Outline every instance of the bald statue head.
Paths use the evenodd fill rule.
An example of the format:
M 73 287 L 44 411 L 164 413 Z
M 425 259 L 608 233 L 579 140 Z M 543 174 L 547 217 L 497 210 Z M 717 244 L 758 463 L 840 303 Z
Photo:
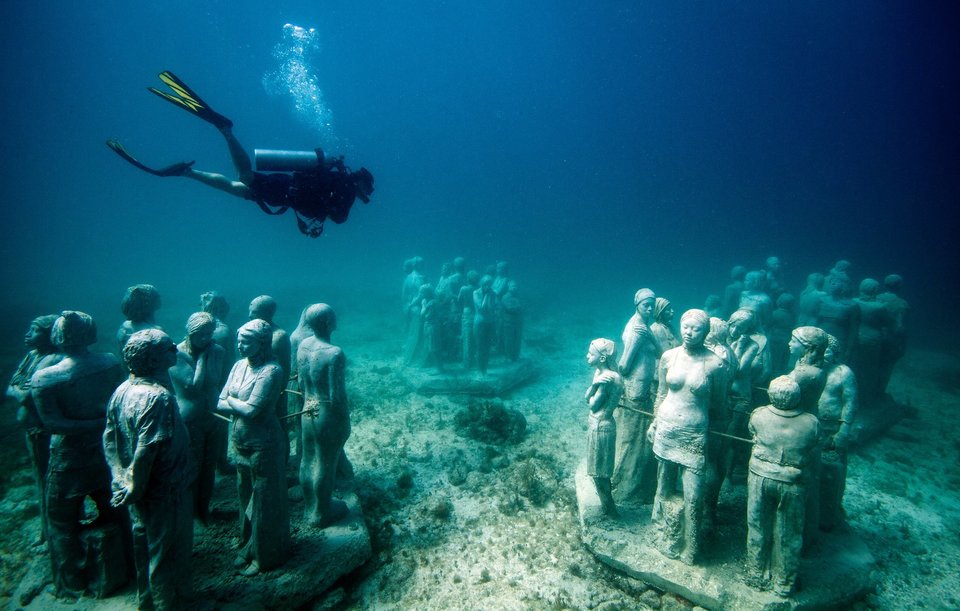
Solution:
M 176 363 L 177 348 L 169 336 L 162 331 L 155 329 L 146 329 L 133 334 L 124 346 L 123 351 L 123 359 L 129 369 L 136 377 L 153 377 L 160 376 L 166 373 L 167 369 Z
M 250 319 L 262 319 L 269 323 L 273 324 L 273 318 L 277 309 L 277 304 L 274 298 L 268 295 L 261 295 L 254 298 L 249 305 L 248 314 Z
M 329 339 L 332 333 L 336 328 L 336 318 L 334 310 L 328 305 L 324 303 L 310 305 L 306 312 L 306 323 L 319 338 Z

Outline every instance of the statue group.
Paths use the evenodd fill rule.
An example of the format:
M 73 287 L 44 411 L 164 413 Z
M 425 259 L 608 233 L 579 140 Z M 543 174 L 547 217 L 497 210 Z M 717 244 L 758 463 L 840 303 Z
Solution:
M 222 320 L 229 310 L 225 298 L 212 291 L 201 296 L 201 310 L 187 317 L 184 340 L 178 345 L 155 323 L 154 314 L 161 304 L 159 292 L 148 284 L 129 288 L 120 307 L 127 319 L 116 332 L 123 359 L 88 350 L 96 341 L 96 325 L 89 315 L 76 311 L 37 317 L 24 337 L 28 351 L 6 390 L 19 404 L 18 420 L 25 430 L 41 508 L 41 535 L 49 550 L 55 594 L 73 600 L 94 589 L 89 574 L 113 575 L 113 586 L 122 585 L 131 564 L 136 572 L 140 608 L 175 609 L 191 596 L 193 520 L 207 523 L 216 472 L 226 461 L 226 438 L 229 433 L 237 482 L 240 527 L 236 571 L 247 577 L 276 568 L 288 559 L 291 540 L 286 478 L 290 446 L 285 421 L 302 418 L 299 471 L 307 526 L 323 530 L 348 515 L 347 505 L 334 497 L 335 475 L 349 466 L 342 448 L 350 432 L 344 353 L 330 341 L 337 322 L 332 307 L 321 303 L 306 307 L 293 362 L 290 336 L 272 322 L 277 302 L 264 294 L 250 301 L 249 320 L 234 334 Z M 93 531 L 108 551 L 100 554 L 101 567 L 89 567 L 88 539 Z M 283 393 L 292 392 L 302 399 L 302 409 L 287 415 Z M 96 516 L 88 515 L 84 499 L 93 500 Z M 293 373 L 296 388 L 286 389 Z M 109 595 L 108 587 L 92 593 Z
M 502 261 L 487 267 L 482 275 L 477 270 L 467 270 L 465 259 L 460 257 L 442 265 L 436 285 L 430 284 L 423 272 L 423 257 L 415 256 L 405 261 L 401 298 L 405 330 L 404 361 L 408 366 L 441 368 L 457 364 L 467 370 L 476 370 L 484 374 L 488 371 L 491 355 L 499 355 L 511 362 L 519 360 L 523 331 L 523 307 L 518 295 L 517 283 L 510 278 L 508 264 Z
M 620 357 L 614 342 L 604 338 L 591 341 L 586 362 L 596 370 L 588 391 L 587 475 L 592 478 L 603 512 L 611 519 L 619 517 L 617 502 L 648 507 L 662 555 L 696 565 L 717 525 L 717 507 L 722 485 L 746 485 L 746 564 L 742 579 L 751 586 L 788 598 L 795 591 L 801 551 L 810 549 L 821 531 L 831 531 L 845 521 L 842 505 L 849 445 L 858 408 L 878 410 L 894 365 L 904 352 L 907 303 L 899 296 L 900 276 L 887 276 L 883 293 L 877 280 L 863 279 L 857 299 L 848 298 L 850 264 L 842 260 L 827 274 L 811 274 L 799 301 L 783 291 L 778 258 L 769 258 L 765 269 L 752 272 L 736 266 L 723 297 L 710 296 L 704 309 L 688 309 L 680 318 L 678 335 L 671 330 L 671 304 L 644 287 L 634 297 L 635 312 L 624 327 Z

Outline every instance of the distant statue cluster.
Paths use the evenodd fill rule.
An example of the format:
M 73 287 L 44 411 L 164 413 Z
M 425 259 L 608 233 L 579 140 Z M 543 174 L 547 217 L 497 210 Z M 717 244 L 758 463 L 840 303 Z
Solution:
M 89 315 L 74 310 L 35 318 L 24 339 L 28 351 L 6 390 L 19 404 L 18 420 L 25 428 L 41 506 L 42 537 L 48 544 L 56 596 L 74 599 L 95 588 L 88 578 L 90 574 L 107 575 L 94 594 L 103 595 L 126 581 L 130 563 L 136 570 L 140 608 L 174 609 L 190 593 L 193 519 L 207 523 L 216 469 L 236 469 L 241 529 L 235 569 L 247 577 L 279 566 L 289 556 L 290 534 L 285 471 L 290 454 L 287 429 L 302 418 L 302 434 L 298 436 L 299 472 L 309 525 L 322 528 L 335 523 L 349 513 L 344 502 L 332 498 L 336 473 L 353 473 L 342 448 L 351 431 L 345 386 L 345 356 L 331 341 L 337 318 L 328 304 L 314 304 L 304 310 L 299 328 L 290 335 L 272 323 L 278 304 L 265 294 L 250 301 L 248 322 L 235 333 L 222 321 L 230 309 L 225 299 L 214 291 L 202 294 L 199 311 L 187 317 L 184 340 L 178 345 L 155 323 L 154 316 L 161 303 L 159 292 L 149 284 L 130 286 L 120 305 L 126 319 L 116 334 L 124 365 L 112 354 L 89 352 L 96 339 L 96 325 Z M 287 415 L 287 393 L 298 397 L 296 412 Z M 227 463 L 227 433 L 231 436 L 236 465 Z M 96 514 L 90 515 L 83 505 L 88 497 L 96 504 Z M 98 548 L 97 567 L 88 566 Z
M 401 295 L 405 327 L 404 362 L 413 366 L 442 368 L 446 365 L 459 364 L 463 369 L 487 372 L 491 355 L 499 355 L 510 361 L 517 361 L 520 355 L 523 327 L 523 310 L 516 283 L 510 276 L 508 264 L 502 261 L 487 267 L 482 275 L 476 270 L 468 270 L 462 256 L 442 265 L 436 285 L 430 284 L 423 272 L 423 258 L 416 256 L 404 262 L 404 278 Z
M 717 505 L 722 484 L 747 485 L 747 582 L 785 597 L 794 592 L 801 548 L 815 541 L 818 531 L 830 531 L 844 520 L 842 502 L 853 422 L 859 406 L 877 410 L 894 366 L 905 350 L 908 303 L 899 295 L 903 279 L 891 274 L 881 283 L 869 278 L 860 281 L 858 297 L 850 297 L 850 263 L 841 260 L 827 274 L 813 273 L 798 300 L 783 289 L 779 259 L 770 256 L 763 270 L 749 271 L 737 265 L 722 296 L 710 295 L 704 309 L 688 309 L 679 320 L 679 335 L 670 327 L 674 313 L 669 301 L 644 288 L 634 295 L 635 312 L 624 328 L 620 354 L 612 340 L 600 338 L 590 343 L 586 359 L 596 372 L 585 397 L 589 407 L 587 473 L 592 477 L 605 514 L 618 517 L 616 501 L 649 504 L 664 555 L 697 564 L 707 536 L 716 530 Z

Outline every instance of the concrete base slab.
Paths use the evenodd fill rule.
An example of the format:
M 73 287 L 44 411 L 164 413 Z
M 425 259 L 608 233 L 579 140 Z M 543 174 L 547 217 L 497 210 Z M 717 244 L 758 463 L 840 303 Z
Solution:
M 593 480 L 586 474 L 586 463 L 581 463 L 575 475 L 582 541 L 598 560 L 623 573 L 665 591 L 673 593 L 707 609 L 741 609 L 794 610 L 846 608 L 874 587 L 869 574 L 875 560 L 861 539 L 852 531 L 824 534 L 802 563 L 799 578 L 799 590 L 789 598 L 782 598 L 768 591 L 759 591 L 744 583 L 741 572 L 745 554 L 746 527 L 745 493 L 727 493 L 722 497 L 718 520 L 722 525 L 706 548 L 701 565 L 691 566 L 664 556 L 655 546 L 659 537 L 657 530 L 650 523 L 651 505 L 619 505 L 620 518 L 612 519 L 603 516 Z
M 402 374 L 405 379 L 416 392 L 427 396 L 438 395 L 454 395 L 499 396 L 514 388 L 531 381 L 537 376 L 538 370 L 531 361 L 522 359 L 516 362 L 502 361 L 492 362 L 485 374 L 475 370 L 465 370 L 459 365 L 446 365 L 442 368 L 420 369 L 407 368 Z

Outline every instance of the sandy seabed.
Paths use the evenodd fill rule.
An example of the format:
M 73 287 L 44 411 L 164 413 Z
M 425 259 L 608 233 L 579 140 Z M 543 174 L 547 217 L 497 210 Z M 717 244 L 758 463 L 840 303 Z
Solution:
M 528 315 L 524 356 L 536 362 L 541 373 L 534 382 L 503 397 L 505 406 L 523 413 L 528 423 L 524 440 L 510 444 L 487 444 L 457 434 L 454 416 L 471 402 L 467 397 L 421 396 L 409 391 L 400 364 L 400 325 L 388 316 L 343 316 L 334 339 L 348 354 L 348 381 L 353 427 L 346 449 L 356 471 L 355 485 L 370 531 L 374 552 L 370 561 L 301 608 L 418 609 L 687 609 L 693 605 L 622 576 L 595 561 L 580 543 L 572 472 L 585 451 L 586 407 L 581 397 L 592 376 L 583 359 L 592 338 L 618 333 L 624 321 L 595 321 L 586 311 Z M 845 505 L 851 527 L 862 537 L 877 560 L 873 576 L 877 586 L 857 607 L 863 609 L 960 608 L 960 415 L 960 357 L 912 348 L 897 368 L 889 390 L 895 400 L 913 409 L 882 438 L 855 449 L 850 458 Z M 18 608 L 16 593 L 23 583 L 40 582 L 46 559 L 45 547 L 34 545 L 39 528 L 38 505 L 14 408 L 7 402 L 0 418 L 0 573 L 0 608 Z M 282 601 L 257 597 L 256 587 L 214 561 L 219 557 L 233 558 L 237 510 L 233 478 L 218 481 L 212 524 L 197 533 L 193 560 L 198 608 L 212 609 L 284 608 Z M 136 588 L 129 586 L 109 599 L 59 603 L 42 594 L 28 608 L 79 609 L 134 609 Z M 19 355 L 3 354 L 3 372 L 12 372 Z M 255 579 L 282 579 L 283 568 Z M 291 512 L 299 510 L 294 487 Z

